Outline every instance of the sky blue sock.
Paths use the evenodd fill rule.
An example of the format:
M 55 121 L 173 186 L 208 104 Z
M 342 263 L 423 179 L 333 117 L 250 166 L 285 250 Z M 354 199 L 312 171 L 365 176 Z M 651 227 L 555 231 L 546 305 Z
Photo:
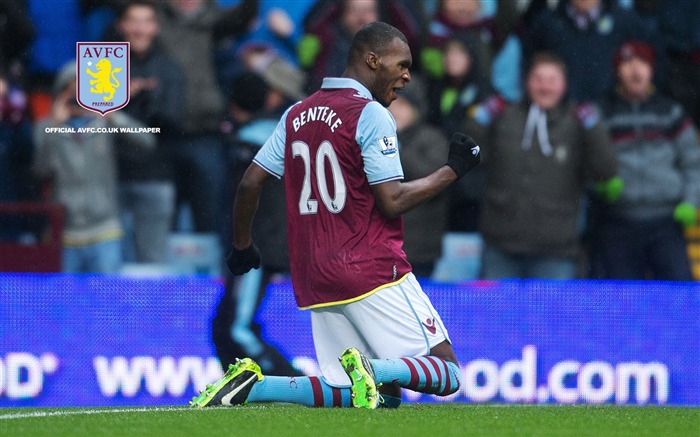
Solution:
M 419 357 L 410 357 L 395 359 L 370 359 L 377 383 L 393 383 L 405 388 L 424 393 L 435 394 L 443 396 L 451 394 L 457 391 L 459 387 L 459 369 L 457 365 L 434 356 L 423 356 Z
M 248 402 L 287 402 L 312 407 L 351 407 L 350 388 L 337 388 L 329 386 L 321 377 L 297 377 L 265 376 L 264 380 L 255 383 L 248 397 Z

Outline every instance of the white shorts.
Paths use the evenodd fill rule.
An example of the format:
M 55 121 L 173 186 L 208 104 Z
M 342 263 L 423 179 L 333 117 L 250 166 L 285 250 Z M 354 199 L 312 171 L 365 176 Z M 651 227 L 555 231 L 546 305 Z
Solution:
M 449 337 L 441 319 L 413 274 L 409 273 L 405 279 L 396 285 L 382 289 L 363 299 L 352 303 L 312 309 L 311 319 L 314 343 L 321 374 L 329 385 L 345 388 L 351 384 L 338 359 L 345 349 L 352 346 L 356 347 L 369 358 L 394 358 L 427 355 L 432 348 L 445 340 L 449 341 Z

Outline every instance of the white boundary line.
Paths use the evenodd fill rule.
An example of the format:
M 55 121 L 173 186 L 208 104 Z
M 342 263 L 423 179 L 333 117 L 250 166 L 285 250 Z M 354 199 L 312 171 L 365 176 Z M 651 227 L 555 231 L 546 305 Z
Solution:
M 101 414 L 124 413 L 133 413 L 156 412 L 166 411 L 195 410 L 188 407 L 145 407 L 141 408 L 123 408 L 111 409 L 107 408 L 103 409 L 88 409 L 82 410 L 78 409 L 74 410 L 45 411 L 38 411 L 23 413 L 18 413 L 0 414 L 0 420 L 21 419 L 27 418 L 59 416 L 86 415 Z

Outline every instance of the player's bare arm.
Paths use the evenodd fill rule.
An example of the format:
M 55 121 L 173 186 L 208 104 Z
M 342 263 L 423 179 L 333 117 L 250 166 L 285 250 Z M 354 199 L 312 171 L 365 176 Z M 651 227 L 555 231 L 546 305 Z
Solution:
M 259 199 L 263 186 L 264 182 L 272 176 L 269 173 L 253 162 L 247 169 L 238 187 L 234 203 L 234 223 L 233 248 L 236 250 L 244 250 L 252 245 L 252 226 L 254 217 L 258 207 Z
M 458 179 L 457 175 L 449 166 L 445 165 L 433 173 L 425 177 L 408 182 L 394 181 L 373 185 L 372 188 L 375 199 L 379 208 L 384 215 L 390 217 L 395 217 L 403 214 L 408 211 L 429 200 L 435 196 Z
M 238 187 L 234 207 L 234 215 L 233 246 L 226 260 L 226 264 L 233 275 L 242 275 L 254 268 L 259 268 L 262 262 L 260 253 L 252 240 L 252 223 L 258 207 L 259 199 L 263 185 L 271 175 L 255 164 L 251 164 L 246 171 L 242 180 Z

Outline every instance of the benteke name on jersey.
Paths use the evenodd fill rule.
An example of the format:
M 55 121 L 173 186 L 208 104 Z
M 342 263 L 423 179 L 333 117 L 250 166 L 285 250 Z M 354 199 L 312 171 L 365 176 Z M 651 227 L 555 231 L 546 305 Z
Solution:
M 292 121 L 295 133 L 306 123 L 316 121 L 325 123 L 329 126 L 332 133 L 342 124 L 342 120 L 337 116 L 336 112 L 325 106 L 316 106 L 303 111 L 296 117 Z

